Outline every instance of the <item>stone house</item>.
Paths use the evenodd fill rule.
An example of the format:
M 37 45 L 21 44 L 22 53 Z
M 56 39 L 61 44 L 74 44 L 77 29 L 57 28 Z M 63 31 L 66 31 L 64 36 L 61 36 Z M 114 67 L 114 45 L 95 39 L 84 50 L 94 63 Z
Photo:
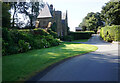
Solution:
M 36 28 L 40 28 L 48 30 L 52 25 L 54 23 L 56 23 L 57 28 L 56 26 L 56 31 L 58 34 L 58 36 L 66 36 L 67 34 L 68 24 L 67 11 L 65 12 L 67 13 L 63 13 L 63 15 L 61 11 L 55 11 L 55 8 L 53 11 L 53 5 L 50 5 L 50 6 L 47 4 L 46 3 L 44 7 L 40 12 L 40 13 L 37 18 L 36 24 Z

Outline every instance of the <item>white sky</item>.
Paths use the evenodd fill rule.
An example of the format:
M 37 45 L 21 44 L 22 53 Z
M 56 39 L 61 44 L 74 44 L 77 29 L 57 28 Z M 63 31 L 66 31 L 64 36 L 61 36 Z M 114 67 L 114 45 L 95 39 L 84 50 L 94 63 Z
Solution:
M 103 5 L 109 1 L 111 0 L 43 0 L 43 1 L 48 3 L 49 4 L 53 4 L 53 5 L 55 9 L 55 10 L 59 10 L 63 12 L 63 13 L 67 11 L 66 10 L 68 11 L 68 24 L 70 28 L 71 31 L 75 31 L 75 27 L 79 27 L 78 26 L 82 20 L 87 14 L 87 13 L 92 12 L 100 12 Z

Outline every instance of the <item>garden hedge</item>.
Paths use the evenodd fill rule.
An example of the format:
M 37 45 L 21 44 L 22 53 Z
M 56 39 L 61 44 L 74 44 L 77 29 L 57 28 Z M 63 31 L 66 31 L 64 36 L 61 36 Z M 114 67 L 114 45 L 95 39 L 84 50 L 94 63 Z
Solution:
M 74 40 L 85 39 L 89 39 L 94 32 L 93 31 L 89 31 L 87 32 L 70 32 L 70 34 L 73 38 Z
M 6 28 L 2 28 L 2 55 L 9 55 L 19 53 L 25 52 L 32 49 L 36 49 L 47 48 L 54 46 L 56 46 L 60 44 L 60 41 L 56 38 L 53 37 L 53 35 L 56 36 L 54 32 L 50 32 L 52 33 L 52 36 L 49 32 L 51 31 L 48 32 L 42 29 L 26 30 L 9 30 Z
M 104 40 L 108 42 L 116 41 L 120 41 L 120 25 L 114 25 L 110 26 L 106 26 L 101 28 L 100 35 L 103 39 Z

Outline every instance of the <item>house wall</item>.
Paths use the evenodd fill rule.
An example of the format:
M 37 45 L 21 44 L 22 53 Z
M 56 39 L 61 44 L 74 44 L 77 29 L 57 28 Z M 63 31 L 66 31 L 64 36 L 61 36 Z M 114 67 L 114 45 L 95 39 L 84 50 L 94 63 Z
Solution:
M 62 21 L 61 16 L 62 12 L 60 11 L 55 11 L 55 15 L 54 13 L 55 16 L 53 16 L 54 18 L 54 20 L 57 24 L 57 30 L 58 36 L 63 36 L 62 29 L 62 24 L 61 19 Z
M 67 29 L 68 25 L 67 20 L 67 16 L 65 20 L 64 18 L 64 22 L 62 22 L 62 12 L 60 11 L 56 11 L 54 10 L 53 12 L 53 8 L 50 8 L 52 16 L 52 18 L 43 18 L 37 19 L 39 23 L 38 24 L 37 28 L 43 28 L 43 29 L 47 28 L 49 22 L 54 23 L 54 21 L 57 25 L 57 27 L 56 31 L 58 34 L 58 36 L 66 36 L 67 34 Z
M 48 27 L 48 23 L 51 22 L 52 22 L 52 18 L 40 18 L 42 19 L 38 19 L 39 23 L 38 28 L 47 28 Z

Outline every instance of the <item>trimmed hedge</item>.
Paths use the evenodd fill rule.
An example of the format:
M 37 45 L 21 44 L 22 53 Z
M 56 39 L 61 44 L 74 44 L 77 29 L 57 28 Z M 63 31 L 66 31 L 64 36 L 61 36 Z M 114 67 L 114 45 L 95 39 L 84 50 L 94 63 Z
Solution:
M 65 36 L 62 36 L 61 35 L 60 40 L 65 41 L 72 41 L 73 40 L 73 36 L 69 35 Z
M 87 32 L 89 31 L 85 32 L 70 32 L 70 34 L 73 38 L 74 40 L 85 39 L 89 39 L 94 32 L 91 31 Z
M 106 26 L 101 28 L 100 35 L 103 39 L 105 41 L 109 42 L 116 41 L 120 41 L 120 25 L 114 25 L 110 26 Z
M 50 33 L 42 29 L 32 30 L 27 31 L 23 30 L 24 31 L 20 30 L 9 30 L 6 28 L 2 28 L 2 55 L 9 55 L 19 53 L 27 52 L 28 50 L 35 49 L 48 48 L 54 46 L 56 46 L 60 44 L 60 40 L 57 40 L 59 39 L 53 37 Z

